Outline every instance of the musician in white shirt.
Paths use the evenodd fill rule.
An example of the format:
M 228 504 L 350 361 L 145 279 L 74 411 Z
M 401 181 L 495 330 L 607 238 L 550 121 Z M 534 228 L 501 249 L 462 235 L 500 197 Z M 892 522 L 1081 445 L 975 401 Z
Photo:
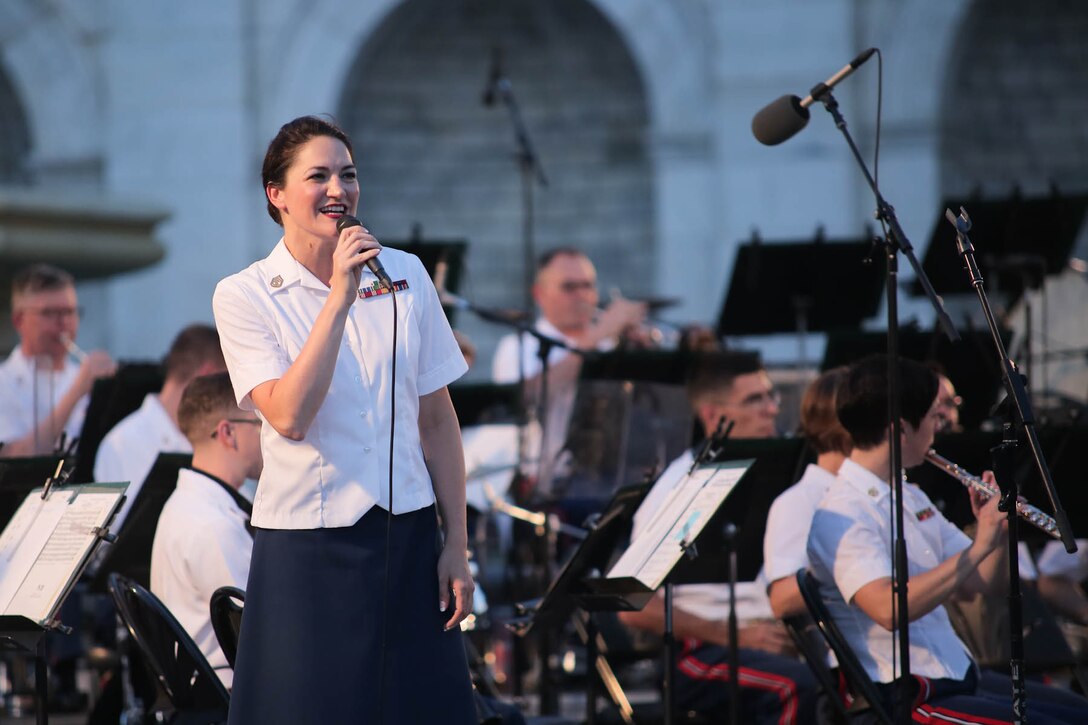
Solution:
M 52 451 L 62 433 L 70 440 L 80 435 L 89 393 L 96 379 L 114 374 L 117 365 L 105 351 L 78 352 L 84 357 L 78 361 L 73 360 L 70 352 L 78 332 L 81 313 L 73 277 L 66 272 L 50 265 L 34 265 L 17 272 L 12 283 L 12 324 L 19 336 L 19 345 L 0 366 L 0 400 L 4 401 L 0 414 L 0 457 L 15 457 L 47 454 Z
M 259 479 L 263 466 L 260 443 L 261 422 L 255 413 L 243 411 L 236 404 L 229 376 L 223 372 L 195 379 L 187 387 L 178 406 L 178 423 L 193 448 L 192 465 L 179 471 L 177 487 L 165 503 L 156 528 L 151 559 L 150 588 L 180 622 L 229 689 L 233 677 L 211 625 L 209 602 L 214 591 L 222 586 L 247 587 L 253 538 L 249 527 L 251 505 L 237 490 L 248 479 Z
M 892 540 L 887 360 L 885 356 L 872 356 L 853 365 L 837 392 L 837 416 L 854 441 L 854 448 L 814 514 L 808 542 L 808 557 L 829 611 L 866 671 L 890 702 L 897 660 L 893 655 L 894 610 L 891 545 Z M 978 668 L 952 627 L 943 604 L 951 599 L 1007 587 L 1007 523 L 995 497 L 986 502 L 972 489 L 972 504 L 979 526 L 973 541 L 941 515 L 925 494 L 913 484 L 903 485 L 904 532 L 909 569 L 908 602 L 911 673 L 920 684 L 914 703 L 915 711 L 925 718 L 954 716 L 961 722 L 988 722 L 1011 715 L 1010 698 L 981 689 Z M 905 469 L 922 463 L 942 418 L 937 405 L 938 381 L 935 372 L 903 358 L 897 367 L 902 425 L 902 464 Z M 1044 700 L 1044 687 L 1031 685 L 1028 701 L 1031 722 L 1081 722 L 1088 711 L 1088 701 L 1072 706 Z
M 605 351 L 614 348 L 625 335 L 633 334 L 646 317 L 647 305 L 617 297 L 600 310 L 596 269 L 587 256 L 575 247 L 561 247 L 547 252 L 540 257 L 532 293 L 541 315 L 533 326 L 536 331 L 573 349 L 584 351 Z M 544 450 L 541 459 L 538 493 L 549 493 L 555 458 L 564 444 L 583 358 L 562 347 L 553 347 L 548 353 L 547 385 L 548 399 L 545 411 Z M 495 383 L 514 383 L 524 379 L 530 400 L 538 399 L 541 381 L 540 341 L 527 333 L 510 333 L 500 340 L 492 361 L 492 377 Z
M 178 424 L 178 407 L 186 386 L 195 378 L 226 370 L 218 334 L 213 326 L 194 323 L 182 330 L 174 339 L 163 363 L 164 382 L 160 392 L 147 394 L 140 408 L 123 419 L 104 436 L 96 453 L 94 469 L 95 480 L 101 482 L 129 481 L 125 503 L 111 524 L 115 531 L 121 527 L 158 455 L 162 452 L 191 452 L 192 448 Z

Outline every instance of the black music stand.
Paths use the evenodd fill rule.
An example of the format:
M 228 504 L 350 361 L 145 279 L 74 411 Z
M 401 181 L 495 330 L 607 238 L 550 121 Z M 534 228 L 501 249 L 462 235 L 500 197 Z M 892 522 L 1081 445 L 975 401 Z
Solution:
M 699 556 L 682 560 L 673 571 L 669 581 L 675 584 L 704 583 L 722 583 L 726 582 L 727 566 L 721 559 L 728 546 L 723 534 L 727 524 L 733 524 L 737 530 L 734 546 L 738 552 L 737 581 L 747 582 L 754 581 L 763 565 L 763 538 L 770 507 L 779 495 L 800 479 L 809 457 L 804 438 L 781 438 L 777 439 L 728 439 L 721 444 L 711 462 L 755 459 L 747 472 L 694 542 Z
M 859 328 L 862 322 L 878 313 L 886 270 L 869 239 L 823 241 L 818 236 L 815 241 L 766 244 L 757 238 L 738 247 L 728 290 L 718 317 L 717 332 L 719 337 L 734 335 L 761 335 L 796 332 L 800 337 L 802 354 L 805 333 Z
M 117 535 L 117 539 L 107 550 L 93 578 L 92 587 L 94 591 L 108 592 L 108 577 L 110 573 L 117 572 L 146 588 L 150 587 L 151 550 L 159 516 L 166 501 L 176 487 L 179 469 L 191 465 L 192 454 L 172 453 L 160 453 L 139 491 Z
M 728 548 L 718 547 L 708 526 L 728 507 L 731 495 L 740 488 L 755 463 L 755 459 L 721 460 L 714 448 L 703 446 L 688 470 L 670 470 L 667 478 L 659 478 L 655 486 L 669 488 L 669 495 L 654 500 L 659 506 L 648 514 L 645 526 L 608 573 L 608 581 L 626 591 L 651 592 L 662 586 L 665 591 L 665 724 L 671 725 L 675 700 L 676 642 L 672 627 L 672 590 L 678 581 L 728 581 L 731 594 L 737 575 L 737 552 L 733 527 L 719 541 L 729 540 Z M 729 615 L 730 638 L 733 643 L 730 660 L 734 672 L 738 672 L 735 608 L 731 604 Z M 685 574 L 679 571 L 689 561 L 699 559 L 701 551 L 706 551 L 713 563 L 703 565 L 697 574 Z M 738 706 L 740 695 L 736 679 L 731 684 L 733 706 Z M 734 711 L 731 722 L 738 722 Z M 720 444 L 719 438 L 708 445 Z
M 32 558 L 23 559 L 28 569 L 0 571 L 0 579 L 9 576 L 20 582 L 14 597 L 22 595 L 21 606 L 9 605 L 13 611 L 0 615 L 0 651 L 34 655 L 35 661 L 36 722 L 40 725 L 48 724 L 48 680 L 46 636 L 51 630 L 70 634 L 72 630 L 59 621 L 61 608 L 104 539 L 112 538 L 108 528 L 124 499 L 124 484 L 97 484 L 63 485 L 51 481 L 29 490 L 24 497 L 25 507 L 4 525 L 5 533 L 9 525 L 18 526 L 23 522 L 24 530 L 38 529 L 44 521 L 37 518 L 36 505 L 51 506 L 58 502 L 66 511 L 51 526 L 47 540 L 28 552 Z M 19 561 L 15 551 L 26 550 L 28 541 L 34 541 L 24 533 L 13 538 L 2 537 L 11 548 L 5 555 Z M 85 500 L 78 498 L 85 494 L 105 494 L 105 506 L 96 504 L 84 509 Z
M 521 388 L 516 384 L 464 383 L 459 382 L 449 386 L 448 390 L 461 427 L 484 424 L 505 423 L 516 423 L 521 403 Z
M 120 365 L 115 375 L 95 381 L 89 401 L 77 451 L 76 465 L 70 480 L 79 481 L 92 481 L 95 457 L 101 441 L 110 430 L 125 417 L 140 408 L 146 395 L 159 392 L 163 384 L 163 372 L 159 363 L 127 362 Z
M 593 674 L 595 668 L 602 677 L 610 676 L 611 668 L 598 652 L 597 637 L 591 614 L 597 611 L 628 611 L 642 609 L 653 595 L 653 591 L 610 581 L 601 576 L 617 546 L 630 532 L 631 520 L 649 489 L 648 483 L 620 488 L 595 519 L 586 536 L 567 560 L 542 597 L 530 606 L 519 605 L 520 618 L 509 625 L 518 636 L 525 637 L 534 629 L 546 630 L 573 616 L 579 608 L 590 614 L 583 623 L 587 656 L 587 723 L 593 723 L 596 711 L 597 680 Z M 541 699 L 543 712 L 548 699 L 552 699 L 548 669 L 549 652 L 547 632 L 541 638 Z M 619 684 L 609 682 L 610 688 Z
M 1002 388 L 1000 369 L 993 362 L 989 331 L 976 329 L 961 330 L 961 340 L 952 343 L 939 329 L 924 331 L 915 326 L 902 325 L 899 329 L 899 357 L 922 362 L 933 361 L 940 365 L 964 401 L 960 411 L 960 422 L 965 429 L 973 429 L 992 416 L 991 408 Z M 829 334 L 821 370 L 850 364 L 871 354 L 887 352 L 886 331 L 860 332 L 843 331 Z M 1007 341 L 1011 333 L 1003 329 L 1003 339 Z
M 411 253 L 420 259 L 437 289 L 457 294 L 460 288 L 468 242 L 464 240 L 423 240 L 420 227 L 413 228 L 412 238 L 405 240 L 382 241 L 382 245 Z M 451 326 L 455 323 L 456 308 L 444 304 L 444 309 Z
M 0 459 L 0 530 L 7 524 L 30 492 L 55 475 L 61 459 L 57 456 L 37 456 L 31 457 Z
M 580 606 L 593 611 L 628 611 L 641 609 L 654 593 L 634 592 L 630 597 L 622 588 L 618 590 L 601 577 L 618 544 L 630 533 L 631 520 L 650 488 L 647 483 L 623 488 L 618 491 L 595 519 L 586 536 L 568 558 L 541 598 L 530 607 L 521 607 L 526 615 L 525 621 L 513 626 L 518 635 L 528 634 L 534 627 L 551 626 L 566 619 L 574 609 Z
M 1021 296 L 1026 287 L 1038 287 L 1044 274 L 1058 274 L 1066 265 L 1088 209 L 1088 195 L 1062 195 L 1055 193 L 1045 197 L 1023 198 L 1018 192 L 1006 198 L 985 200 L 977 199 L 944 199 L 938 208 L 922 265 L 934 288 L 940 294 L 974 294 L 956 246 L 956 229 L 947 222 L 944 209 L 970 208 L 973 238 L 986 241 L 978 251 L 978 266 L 986 281 L 993 280 L 1008 296 L 1005 302 L 1010 305 Z M 916 296 L 922 293 L 916 282 L 909 291 Z

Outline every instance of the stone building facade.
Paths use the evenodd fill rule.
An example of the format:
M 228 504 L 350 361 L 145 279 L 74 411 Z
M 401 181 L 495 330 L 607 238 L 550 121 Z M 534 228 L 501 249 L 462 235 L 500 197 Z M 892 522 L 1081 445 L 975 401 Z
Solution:
M 0 231 L 7 199 L 130 210 L 141 219 L 161 219 L 148 243 L 160 245 L 165 257 L 149 267 L 83 282 L 84 347 L 104 346 L 122 359 L 159 357 L 180 326 L 210 317 L 210 295 L 217 280 L 267 253 L 279 235 L 264 211 L 258 173 L 264 147 L 281 123 L 303 113 L 329 113 L 341 121 L 356 140 L 362 188 L 360 215 L 381 238 L 404 239 L 417 227 L 425 239 L 464 239 L 470 244 L 461 293 L 489 308 L 519 306 L 524 296 L 523 194 L 509 117 L 503 106 L 480 103 L 496 47 L 550 184 L 534 188 L 534 247 L 580 244 L 598 261 L 604 291 L 680 298 L 672 320 L 714 322 L 723 299 L 737 245 L 757 231 L 764 240 L 810 238 L 820 227 L 828 237 L 859 237 L 871 224 L 873 201 L 848 149 L 820 107 L 804 133 L 780 147 L 759 146 L 749 129 L 753 112 L 783 93 L 804 94 L 867 46 L 882 49 L 884 90 L 880 183 L 916 246 L 923 250 L 942 198 L 977 188 L 1000 195 L 1012 185 L 1088 192 L 1088 133 L 1083 106 L 1088 103 L 1088 8 L 1075 0 L 1044 0 L 1026 5 L 1010 0 L 811 0 L 546 0 L 203 0 L 175 4 L 73 0 L 8 0 L 0 5 Z M 878 64 L 876 57 L 836 91 L 853 133 L 870 159 L 874 140 Z M 459 322 L 487 353 L 502 331 L 462 315 Z M 14 262 L 0 234 L 0 256 L 7 275 Z M 904 314 L 926 315 L 920 304 L 906 299 Z

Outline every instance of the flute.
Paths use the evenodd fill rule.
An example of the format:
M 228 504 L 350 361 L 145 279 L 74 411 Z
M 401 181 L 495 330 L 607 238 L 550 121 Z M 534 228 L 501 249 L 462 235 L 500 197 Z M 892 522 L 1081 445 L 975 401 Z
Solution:
M 86 359 L 87 353 L 83 350 L 67 335 L 62 335 L 60 339 L 68 352 L 71 356 L 81 363 Z
M 974 489 L 988 499 L 1002 494 L 997 486 L 969 473 L 961 466 L 941 456 L 931 449 L 926 455 L 926 461 L 932 464 L 958 480 L 969 489 Z M 1018 498 L 1016 502 L 1016 513 L 1023 519 L 1059 541 L 1061 537 L 1055 519 L 1039 509 Z

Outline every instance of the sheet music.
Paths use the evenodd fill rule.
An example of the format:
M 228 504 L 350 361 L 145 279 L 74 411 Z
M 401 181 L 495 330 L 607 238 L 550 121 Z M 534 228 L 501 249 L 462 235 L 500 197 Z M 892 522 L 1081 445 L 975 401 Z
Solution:
M 39 494 L 31 494 L 23 503 L 0 536 L 0 613 L 6 614 L 10 603 L 25 577 L 67 508 L 67 496 L 54 495 L 43 501 Z
M 608 578 L 634 577 L 651 589 L 657 589 L 684 554 L 681 542 L 691 543 L 696 539 L 708 521 L 747 471 L 752 461 L 708 464 L 698 467 L 676 484 L 657 513 L 653 517 L 644 531 L 628 548 L 608 573 Z
M 12 520 L 0 536 L 0 614 L 22 616 L 41 624 L 45 623 L 80 570 L 98 539 L 94 529 L 105 525 L 113 511 L 118 507 L 126 486 L 117 484 L 89 484 L 72 488 L 55 488 L 46 500 L 42 500 L 40 489 L 28 495 Z

